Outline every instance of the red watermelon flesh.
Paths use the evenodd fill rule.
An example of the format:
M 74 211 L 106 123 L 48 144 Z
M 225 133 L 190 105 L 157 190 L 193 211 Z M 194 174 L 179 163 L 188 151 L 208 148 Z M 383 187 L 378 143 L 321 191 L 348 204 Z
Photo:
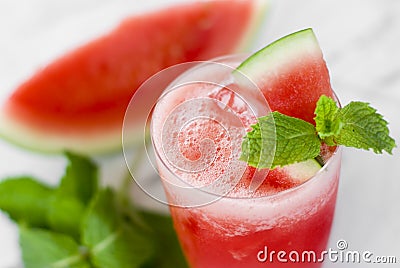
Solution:
M 252 79 L 262 92 L 268 103 L 272 111 L 277 111 L 290 116 L 302 119 L 314 124 L 315 110 L 316 104 L 321 95 L 334 97 L 330 82 L 330 76 L 320 48 L 312 29 L 306 29 L 282 38 L 269 45 L 253 55 L 237 68 L 251 79 Z
M 321 95 L 334 97 L 330 82 L 330 76 L 320 48 L 312 29 L 307 29 L 293 33 L 278 40 L 252 55 L 236 69 L 251 79 L 258 87 L 267 101 L 271 111 L 276 111 L 294 117 L 302 119 L 314 124 L 315 110 L 316 104 Z M 292 188 L 308 180 L 320 170 L 321 166 L 316 160 L 313 159 L 271 170 L 259 186 L 254 194 L 259 195 L 268 194 Z M 237 188 L 247 189 L 252 182 L 256 168 L 248 166 L 246 171 Z M 321 155 L 325 161 L 333 154 L 335 148 L 329 149 L 324 144 L 321 148 Z M 240 76 L 236 76 L 239 84 L 240 84 Z
M 275 78 L 261 88 L 270 106 L 271 110 L 280 112 L 287 115 L 305 120 L 311 123 L 315 124 L 314 118 L 315 114 L 314 113 L 317 101 L 321 95 L 334 96 L 330 85 L 329 74 L 325 63 L 322 58 L 317 59 L 309 58 L 303 60 L 287 69 L 278 77 Z
M 197 2 L 168 8 L 148 14 L 132 17 L 125 20 L 112 32 L 68 53 L 47 66 L 17 88 L 5 104 L 1 113 L 0 134 L 22 145 L 45 151 L 57 151 L 68 149 L 84 152 L 97 152 L 120 146 L 122 123 L 126 108 L 136 89 L 150 76 L 167 67 L 178 63 L 197 60 L 204 60 L 236 51 L 246 38 L 260 7 L 257 0 L 221 1 Z M 14 132 L 25 132 L 19 135 L 14 136 Z

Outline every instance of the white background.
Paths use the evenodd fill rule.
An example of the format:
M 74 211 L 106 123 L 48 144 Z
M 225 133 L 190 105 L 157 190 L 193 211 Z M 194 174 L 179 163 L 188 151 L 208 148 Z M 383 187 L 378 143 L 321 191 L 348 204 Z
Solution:
M 392 134 L 400 145 L 400 1 L 394 0 L 302 0 L 274 0 L 252 50 L 255 50 L 282 36 L 306 27 L 314 27 L 330 71 L 333 86 L 343 105 L 354 99 L 370 102 L 389 120 Z M 167 1 L 103 0 L 74 0 L 66 1 L 44 0 L 0 0 L 0 103 L 20 83 L 37 69 L 68 50 L 112 28 L 123 16 L 164 5 Z M 368 250 L 377 255 L 395 255 L 400 264 L 400 168 L 400 153 L 397 147 L 392 155 L 375 155 L 369 152 L 345 149 L 343 160 L 341 181 L 330 247 L 336 250 L 336 241 L 343 238 L 348 242 L 350 250 Z M 13 175 L 32 174 L 51 184 L 56 184 L 63 171 L 66 162 L 62 157 L 41 155 L 27 152 L 0 140 L 0 178 Z M 0 213 L 0 268 L 21 267 L 16 226 Z M 102 177 L 116 181 L 126 172 L 122 156 L 113 156 L 97 159 L 102 165 Z M 365 267 L 365 265 L 326 263 L 324 267 Z M 376 264 L 371 267 L 398 267 L 399 264 L 386 265 Z

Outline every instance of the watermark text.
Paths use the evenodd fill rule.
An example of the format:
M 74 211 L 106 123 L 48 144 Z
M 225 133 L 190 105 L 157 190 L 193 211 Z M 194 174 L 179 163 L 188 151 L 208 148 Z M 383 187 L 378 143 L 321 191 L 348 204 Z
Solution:
M 395 256 L 377 256 L 372 252 L 367 250 L 365 251 L 349 250 L 347 240 L 339 240 L 336 245 L 337 249 L 330 248 L 324 251 L 318 253 L 312 250 L 298 251 L 294 250 L 290 251 L 279 250 L 281 251 L 270 250 L 267 245 L 257 253 L 257 260 L 262 263 L 277 263 L 275 262 L 284 263 L 321 263 L 325 261 L 329 261 L 333 263 L 360 263 L 393 264 L 400 262 L 400 259 Z

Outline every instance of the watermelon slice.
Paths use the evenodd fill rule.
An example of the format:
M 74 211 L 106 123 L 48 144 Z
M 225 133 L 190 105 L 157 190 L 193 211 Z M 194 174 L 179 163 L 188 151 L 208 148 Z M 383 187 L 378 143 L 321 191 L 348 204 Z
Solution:
M 272 111 L 278 111 L 284 114 L 302 119 L 314 124 L 315 110 L 316 104 L 321 95 L 335 97 L 331 87 L 329 73 L 317 40 L 312 29 L 306 29 L 286 36 L 276 41 L 257 52 L 244 61 L 237 69 L 253 81 L 259 88 L 266 99 Z M 268 192 L 271 188 L 282 190 L 291 188 L 304 182 L 311 178 L 320 170 L 321 166 L 315 159 L 302 162 L 270 170 L 264 181 L 254 183 L 259 192 Z M 244 176 L 244 185 L 248 185 L 255 171 L 253 167 L 248 167 L 249 176 Z M 333 152 L 323 150 L 327 154 L 322 156 L 325 160 L 331 156 Z M 240 84 L 240 75 L 234 75 Z
M 257 0 L 231 0 L 220 1 L 195 2 L 172 7 L 151 13 L 128 18 L 110 33 L 70 52 L 47 66 L 17 88 L 5 103 L 0 112 L 0 135 L 13 142 L 28 148 L 45 152 L 59 152 L 63 150 L 70 150 L 85 154 L 98 153 L 120 148 L 123 117 L 129 102 L 135 91 L 147 78 L 166 67 L 186 61 L 203 60 L 238 51 L 248 39 L 262 12 L 265 2 Z M 133 125 L 129 126 L 142 131 L 143 126 Z M 138 113 L 145 109 L 138 108 Z
M 282 38 L 272 43 L 254 54 L 241 64 L 237 69 L 245 74 L 260 88 L 272 111 L 278 111 L 284 114 L 302 119 L 314 124 L 314 113 L 317 102 L 321 95 L 333 97 L 334 94 L 331 87 L 329 73 L 317 40 L 312 29 L 305 29 Z

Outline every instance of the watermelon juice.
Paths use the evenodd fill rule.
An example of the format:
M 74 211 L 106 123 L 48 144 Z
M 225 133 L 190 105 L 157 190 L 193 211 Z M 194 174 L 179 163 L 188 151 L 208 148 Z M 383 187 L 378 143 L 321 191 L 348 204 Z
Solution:
M 313 177 L 304 182 L 295 179 L 296 167 L 289 172 L 285 169 L 257 170 L 238 160 L 241 148 L 242 138 L 259 116 L 267 110 L 260 107 L 259 96 L 249 87 L 242 88 L 243 80 L 238 84 L 236 79 L 232 78 L 232 68 L 227 68 L 226 64 L 235 67 L 240 63 L 240 57 L 219 59 L 222 67 L 209 71 L 210 67 L 206 64 L 186 73 L 161 95 L 153 113 L 151 134 L 159 171 L 167 197 L 174 223 L 182 248 L 191 267 L 309 267 L 321 267 L 331 227 L 336 199 L 340 166 L 340 148 L 335 151 L 323 150 L 326 163 Z M 263 178 L 256 188 L 251 188 L 252 182 Z

